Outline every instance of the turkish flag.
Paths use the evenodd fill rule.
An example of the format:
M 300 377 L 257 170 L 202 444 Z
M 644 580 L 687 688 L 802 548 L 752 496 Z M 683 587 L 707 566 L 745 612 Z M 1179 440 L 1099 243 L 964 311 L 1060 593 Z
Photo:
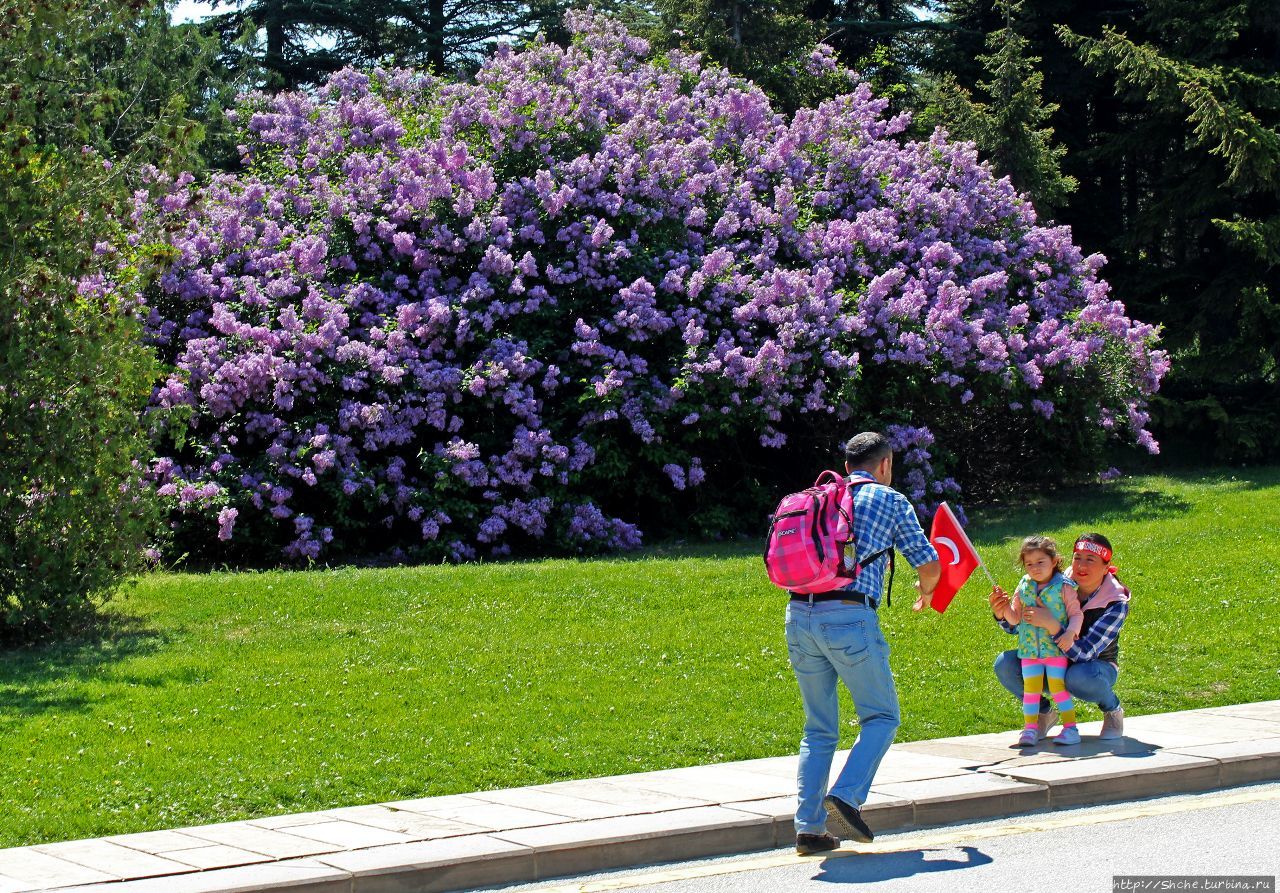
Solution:
M 930 541 L 938 551 L 941 568 L 941 577 L 932 595 L 931 606 L 940 613 L 944 612 L 956 594 L 969 578 L 975 569 L 981 564 L 981 560 L 955 515 L 945 502 L 939 506 L 932 523 Z

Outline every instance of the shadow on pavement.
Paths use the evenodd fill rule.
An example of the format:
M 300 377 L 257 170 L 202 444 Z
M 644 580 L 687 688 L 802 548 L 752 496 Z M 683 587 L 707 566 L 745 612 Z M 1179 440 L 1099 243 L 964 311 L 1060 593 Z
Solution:
M 893 880 L 921 874 L 972 868 L 992 863 L 993 859 L 975 847 L 966 846 L 958 848 L 964 853 L 965 859 L 942 858 L 932 859 L 925 858 L 929 854 L 944 851 L 926 849 L 882 854 L 878 853 L 825 859 L 822 864 L 820 872 L 814 876 L 813 880 L 840 883 L 862 883 Z

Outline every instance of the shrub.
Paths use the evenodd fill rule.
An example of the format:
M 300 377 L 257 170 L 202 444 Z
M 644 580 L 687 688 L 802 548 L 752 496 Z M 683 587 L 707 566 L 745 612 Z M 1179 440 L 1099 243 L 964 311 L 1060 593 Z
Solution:
M 251 96 L 240 111 L 245 171 L 197 186 L 190 177 L 157 180 L 136 205 L 139 249 L 159 227 L 176 259 L 148 296 L 150 336 L 173 371 L 151 399 L 163 456 L 152 471 L 188 549 L 213 561 L 303 560 L 376 551 L 457 560 L 527 548 L 615 548 L 636 545 L 641 521 L 664 529 L 743 525 L 737 508 L 795 469 L 778 450 L 814 451 L 854 429 L 886 424 L 901 450 L 904 489 L 923 507 L 960 488 L 947 468 L 965 468 L 968 454 L 1012 437 L 1061 468 L 1096 467 L 1108 428 L 1153 448 L 1143 407 L 1167 366 L 1151 328 L 1131 321 L 1097 276 L 1104 259 L 1083 256 L 1064 227 L 1039 227 L 1032 208 L 960 143 L 905 140 L 906 115 L 889 118 L 865 85 L 785 120 L 756 88 L 679 51 L 646 61 L 647 46 L 604 17 L 575 14 L 573 46 L 500 50 L 467 85 L 408 71 L 339 72 L 314 95 Z M 966 432 L 973 418 L 989 418 L 1000 430 Z
M 149 22 L 148 35 L 157 28 L 157 12 L 142 2 L 84 2 L 8 5 L 0 17 L 0 64 L 7 80 L 0 112 L 0 217 L 5 223 L 0 259 L 0 640 L 31 639 L 63 633 L 89 616 L 94 605 L 110 596 L 129 573 L 138 568 L 160 522 L 158 506 L 143 480 L 151 454 L 149 439 L 137 423 L 160 372 L 144 343 L 135 304 L 94 270 L 113 256 L 112 243 L 119 232 L 110 212 L 129 205 L 123 174 L 140 153 L 185 123 L 171 110 L 144 110 L 155 91 L 138 72 L 143 51 L 131 45 L 126 59 L 108 50 L 129 41 L 146 46 L 138 22 Z M 115 164 L 98 154 L 122 129 L 129 133 Z

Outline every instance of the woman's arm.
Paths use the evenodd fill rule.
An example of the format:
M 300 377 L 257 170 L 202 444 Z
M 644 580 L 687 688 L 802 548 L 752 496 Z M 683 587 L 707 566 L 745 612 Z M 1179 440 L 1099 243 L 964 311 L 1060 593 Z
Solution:
M 1068 649 L 1063 649 L 1066 657 L 1073 663 L 1094 659 L 1117 638 L 1127 617 L 1129 607 L 1127 602 L 1112 602 L 1092 624 L 1087 632 Z

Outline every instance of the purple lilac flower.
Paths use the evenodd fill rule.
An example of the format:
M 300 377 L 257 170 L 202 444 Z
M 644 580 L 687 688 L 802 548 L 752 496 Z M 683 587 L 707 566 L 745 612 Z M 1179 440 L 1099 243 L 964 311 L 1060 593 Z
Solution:
M 641 531 L 597 507 L 588 472 L 604 448 L 623 439 L 644 445 L 645 481 L 661 471 L 678 491 L 704 482 L 705 433 L 785 449 L 796 426 L 863 415 L 886 380 L 967 407 L 1001 406 L 1038 424 L 1055 422 L 1083 380 L 1115 382 L 1089 401 L 1088 421 L 1156 452 L 1145 407 L 1169 367 L 1151 326 L 1132 320 L 1099 276 L 1104 259 L 1082 253 L 1065 227 L 1039 225 L 1033 208 L 961 142 L 905 139 L 907 124 L 850 72 L 851 92 L 786 119 L 755 86 L 682 52 L 649 62 L 647 45 L 604 16 L 574 11 L 566 23 L 580 38 L 566 49 L 537 39 L 524 50 L 501 49 L 465 84 L 404 70 L 340 71 L 311 94 L 249 95 L 236 113 L 246 168 L 205 182 L 153 173 L 135 198 L 132 244 L 167 237 L 177 258 L 145 293 L 145 332 L 170 370 L 150 401 L 155 426 L 191 448 L 156 461 L 150 478 L 178 513 L 219 522 L 230 500 L 293 561 L 313 560 L 375 524 L 391 549 L 421 548 L 457 561 L 498 553 L 531 538 L 579 548 L 634 548 Z M 945 465 L 950 432 L 919 420 L 889 430 L 901 457 L 901 484 L 922 509 L 959 492 Z M 111 271 L 127 259 L 103 254 L 104 269 L 81 284 L 90 293 L 126 286 Z M 820 46 L 805 66 L 817 76 L 836 68 L 831 49 Z M 313 517 L 345 519 L 316 532 Z

